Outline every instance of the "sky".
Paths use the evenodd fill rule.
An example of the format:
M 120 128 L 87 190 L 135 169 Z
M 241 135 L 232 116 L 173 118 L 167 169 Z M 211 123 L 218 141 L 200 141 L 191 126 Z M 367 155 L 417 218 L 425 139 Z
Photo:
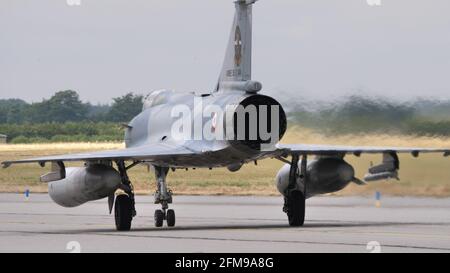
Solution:
M 72 89 L 79 93 L 82 100 L 94 103 L 110 103 L 112 98 L 131 92 L 145 94 L 157 89 L 171 89 L 182 92 L 208 93 L 215 87 L 223 59 L 234 12 L 233 0 L 0 0 L 0 98 L 20 98 L 30 102 L 39 101 L 60 90 Z M 406 100 L 417 97 L 450 99 L 450 0 L 381 0 L 381 6 L 372 6 L 367 3 L 374 0 L 260 0 L 255 4 L 253 12 L 253 79 L 263 83 L 263 93 L 289 96 L 293 99 L 332 99 L 353 94 L 360 94 Z M 76 1 L 81 1 L 79 5 L 68 5 Z

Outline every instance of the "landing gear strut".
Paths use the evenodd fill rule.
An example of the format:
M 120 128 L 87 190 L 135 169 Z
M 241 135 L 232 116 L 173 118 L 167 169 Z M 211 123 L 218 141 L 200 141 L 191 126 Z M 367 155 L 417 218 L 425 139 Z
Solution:
M 156 227 L 160 227 L 163 225 L 163 221 L 166 220 L 167 226 L 171 227 L 175 226 L 175 214 L 174 210 L 168 208 L 168 204 L 172 204 L 172 193 L 167 187 L 166 178 L 169 168 L 165 167 L 161 167 L 155 166 L 155 172 L 157 183 L 157 190 L 154 195 L 154 204 L 161 204 L 162 209 L 155 210 L 154 218 Z
M 303 154 L 301 162 L 300 175 L 298 166 L 299 158 L 298 154 L 292 156 L 289 178 L 289 184 L 285 194 L 283 211 L 287 214 L 290 226 L 303 226 L 305 218 L 305 206 L 307 178 L 306 172 L 307 166 L 307 156 Z M 300 179 L 300 186 L 297 182 L 297 177 L 301 178 Z M 303 185 L 303 189 L 299 188 Z
M 115 199 L 115 203 L 114 207 L 115 217 L 116 229 L 120 231 L 126 231 L 130 230 L 131 226 L 132 218 L 136 215 L 134 194 L 133 187 L 129 178 L 127 174 L 127 169 L 125 165 L 124 161 L 117 161 L 116 163 L 122 180 L 121 189 L 126 193 L 120 195 Z

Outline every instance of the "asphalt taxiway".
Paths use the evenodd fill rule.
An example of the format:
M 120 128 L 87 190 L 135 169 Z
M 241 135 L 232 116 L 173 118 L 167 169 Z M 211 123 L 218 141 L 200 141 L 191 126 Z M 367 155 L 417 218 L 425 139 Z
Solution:
M 22 194 L 0 194 L 0 252 L 67 252 L 78 249 L 82 252 L 369 252 L 373 250 L 384 252 L 450 252 L 450 199 L 383 197 L 380 208 L 375 207 L 373 198 L 351 197 L 316 197 L 307 201 L 307 218 L 305 226 L 300 228 L 288 228 L 285 214 L 281 211 L 282 197 L 180 196 L 174 196 L 174 204 L 170 207 L 176 210 L 176 228 L 154 228 L 153 211 L 159 207 L 153 204 L 151 196 L 137 196 L 137 215 L 129 232 L 116 232 L 114 226 L 114 218 L 108 214 L 107 200 L 101 200 L 70 209 L 60 207 L 52 202 L 47 194 L 31 194 L 27 200 Z

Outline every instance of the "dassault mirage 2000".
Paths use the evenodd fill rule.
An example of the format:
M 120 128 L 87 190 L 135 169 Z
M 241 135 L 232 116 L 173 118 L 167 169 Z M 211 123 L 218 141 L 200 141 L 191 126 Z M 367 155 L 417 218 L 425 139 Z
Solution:
M 442 153 L 446 156 L 450 155 L 450 149 L 339 146 L 329 145 L 281 145 L 280 141 L 286 131 L 287 123 L 286 115 L 281 105 L 275 99 L 261 94 L 262 84 L 251 79 L 252 29 L 252 7 L 256 0 L 236 0 L 235 4 L 236 10 L 224 62 L 217 85 L 212 92 L 200 95 L 162 90 L 153 92 L 145 97 L 143 111 L 125 126 L 125 140 L 126 148 L 122 149 L 88 153 L 61 155 L 2 162 L 5 168 L 13 164 L 37 162 L 42 166 L 51 162 L 52 171 L 41 176 L 41 181 L 48 183 L 49 196 L 58 204 L 67 207 L 74 207 L 90 201 L 108 197 L 109 212 L 114 211 L 117 230 L 129 230 L 136 214 L 134 192 L 127 171 L 140 164 L 148 165 L 156 173 L 157 189 L 154 195 L 156 205 L 160 203 L 162 208 L 155 211 L 154 218 L 156 227 L 161 227 L 166 220 L 167 226 L 175 226 L 175 212 L 168 207 L 172 200 L 172 192 L 168 189 L 166 178 L 170 170 L 190 168 L 211 168 L 226 167 L 231 171 L 238 171 L 243 164 L 269 158 L 280 160 L 286 163 L 276 175 L 276 186 L 285 199 L 283 209 L 291 226 L 303 226 L 305 216 L 305 199 L 316 195 L 339 191 L 352 182 L 363 185 L 367 182 L 398 177 L 399 163 L 398 153 L 410 153 L 416 157 L 421 153 Z M 343 159 L 348 153 L 358 156 L 363 153 L 382 154 L 382 163 L 370 168 L 363 180 L 356 178 L 354 168 Z M 65 163 L 73 161 L 84 162 L 84 167 L 66 168 Z

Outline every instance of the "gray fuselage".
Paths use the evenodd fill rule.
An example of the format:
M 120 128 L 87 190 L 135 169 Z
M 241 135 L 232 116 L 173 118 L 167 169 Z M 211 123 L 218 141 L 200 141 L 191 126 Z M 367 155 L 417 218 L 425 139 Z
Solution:
M 190 93 L 179 93 L 164 90 L 153 92 L 145 98 L 143 111 L 130 122 L 125 134 L 125 141 L 127 148 L 140 147 L 157 143 L 175 147 L 181 146 L 195 152 L 190 157 L 175 158 L 170 162 L 157 162 L 151 164 L 178 168 L 193 167 L 221 167 L 245 163 L 266 157 L 266 153 L 260 150 L 257 145 L 252 145 L 245 141 L 235 141 L 228 139 L 206 139 L 202 136 L 199 140 L 192 134 L 190 138 L 176 139 L 173 134 L 173 127 L 180 117 L 173 114 L 178 107 L 189 109 L 192 131 L 196 128 L 210 128 L 214 118 L 210 115 L 205 117 L 204 113 L 210 106 L 219 107 L 225 113 L 233 111 L 237 105 L 279 105 L 272 97 L 238 91 L 217 92 L 205 95 L 197 95 Z M 280 121 L 281 126 L 279 138 L 284 134 L 286 127 L 286 118 L 281 106 Z M 225 123 L 215 124 L 216 127 L 222 126 L 226 132 Z M 258 143 L 258 139 L 251 143 Z

